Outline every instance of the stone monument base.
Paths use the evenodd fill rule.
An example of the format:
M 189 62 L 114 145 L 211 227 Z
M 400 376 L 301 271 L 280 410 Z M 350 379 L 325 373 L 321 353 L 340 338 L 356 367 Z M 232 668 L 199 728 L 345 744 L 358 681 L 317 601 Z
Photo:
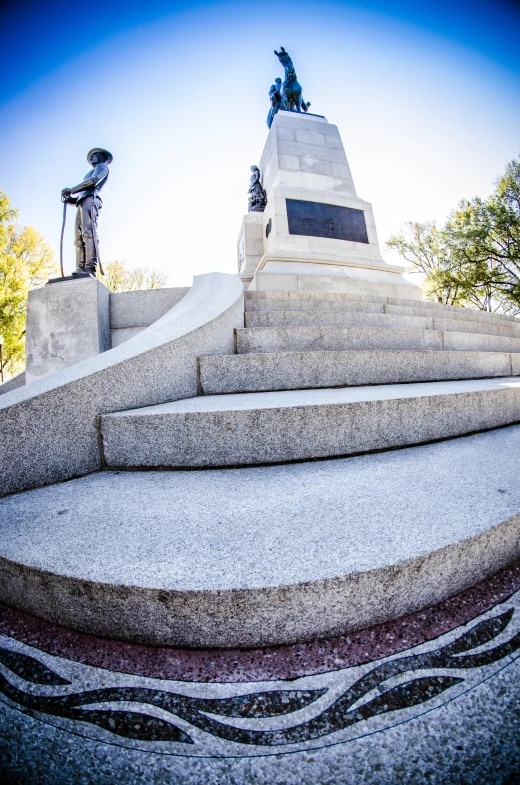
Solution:
M 402 274 L 402 268 L 387 264 L 368 263 L 361 259 L 358 265 L 354 260 L 347 261 L 328 256 L 301 258 L 286 257 L 280 254 L 266 254 L 262 259 L 251 281 L 247 287 L 249 291 L 308 291 L 337 292 L 360 295 L 389 297 L 416 300 L 422 300 L 422 292 L 418 286 L 406 280 Z
M 358 197 L 338 129 L 323 117 L 279 110 L 270 129 L 260 163 L 267 200 L 263 213 L 249 213 L 243 220 L 237 246 L 238 270 L 245 290 L 336 292 L 368 296 L 423 300 L 420 288 L 403 277 L 404 268 L 386 263 L 380 251 L 372 205 Z
M 91 276 L 68 276 L 60 282 L 29 291 L 26 336 L 26 380 L 27 384 L 111 348 L 110 323 L 110 291 L 104 284 Z

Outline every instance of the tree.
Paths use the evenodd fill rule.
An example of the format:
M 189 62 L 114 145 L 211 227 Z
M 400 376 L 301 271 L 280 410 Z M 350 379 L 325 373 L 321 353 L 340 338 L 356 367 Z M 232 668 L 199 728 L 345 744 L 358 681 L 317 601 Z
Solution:
M 428 299 L 449 304 L 467 305 L 488 311 L 497 310 L 513 313 L 520 313 L 520 162 L 513 161 L 506 165 L 506 172 L 497 180 L 493 194 L 486 200 L 477 197 L 470 201 L 462 199 L 457 209 L 451 212 L 444 226 L 439 229 L 435 223 L 407 223 L 402 231 L 388 240 L 387 246 L 396 250 L 408 261 L 411 270 L 424 274 L 423 288 Z
M 168 281 L 167 274 L 153 268 L 144 267 L 128 268 L 124 262 L 115 260 L 105 264 L 104 269 L 105 275 L 101 276 L 98 269 L 98 277 L 111 291 L 116 292 L 131 291 L 164 288 Z
M 0 190 L 0 334 L 4 337 L 3 354 L 4 369 L 9 377 L 23 369 L 25 349 L 25 329 L 28 293 L 30 289 L 43 285 L 53 273 L 58 273 L 52 249 L 45 239 L 34 228 L 27 226 L 20 228 L 13 222 L 19 212 L 12 208 L 6 194 Z
M 458 262 L 453 258 L 451 249 L 447 241 L 444 231 L 438 228 L 435 222 L 420 223 L 416 222 L 407 222 L 399 234 L 390 237 L 387 242 L 387 247 L 397 251 L 408 262 L 410 271 L 422 273 L 425 277 L 423 286 L 427 298 L 445 304 L 460 304 L 462 296 L 461 283 L 458 273 Z
M 495 190 L 487 200 L 476 198 L 470 201 L 463 200 L 447 222 L 446 229 L 451 247 L 461 260 L 470 265 L 487 267 L 489 276 L 489 287 L 491 296 L 501 301 L 506 310 L 520 309 L 520 161 L 514 161 L 507 164 L 505 173 L 497 179 Z M 486 309 L 490 311 L 490 303 L 486 302 Z

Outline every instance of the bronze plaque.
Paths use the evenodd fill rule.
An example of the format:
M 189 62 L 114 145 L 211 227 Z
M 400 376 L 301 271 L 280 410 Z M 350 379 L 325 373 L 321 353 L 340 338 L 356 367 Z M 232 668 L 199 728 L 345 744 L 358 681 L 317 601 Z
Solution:
M 329 238 L 369 244 L 364 214 L 363 210 L 322 203 L 290 199 L 286 199 L 289 234 Z

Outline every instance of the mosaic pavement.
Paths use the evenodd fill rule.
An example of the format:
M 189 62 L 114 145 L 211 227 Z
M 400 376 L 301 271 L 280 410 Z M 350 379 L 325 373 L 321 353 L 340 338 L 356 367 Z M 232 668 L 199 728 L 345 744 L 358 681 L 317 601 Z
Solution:
M 431 609 L 370 629 L 331 640 L 251 651 L 196 651 L 138 646 L 76 633 L 0 605 L 0 774 L 6 783 L 136 783 L 322 783 L 392 782 L 520 783 L 520 713 L 517 708 L 520 689 L 520 562 L 488 580 Z

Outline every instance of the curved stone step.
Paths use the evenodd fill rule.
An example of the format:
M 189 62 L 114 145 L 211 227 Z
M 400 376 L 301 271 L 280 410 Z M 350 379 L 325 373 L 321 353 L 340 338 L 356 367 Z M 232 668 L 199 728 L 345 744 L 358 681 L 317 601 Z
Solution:
M 518 319 L 505 315 L 486 312 L 475 309 L 467 309 L 460 307 L 455 307 L 455 310 L 443 310 L 445 306 L 440 305 L 436 308 L 428 310 L 419 307 L 415 304 L 406 306 L 401 304 L 389 303 L 384 306 L 384 312 L 390 314 L 405 314 L 421 316 L 427 313 L 435 318 L 451 319 L 469 321 L 477 321 L 488 324 L 492 323 L 510 326 L 515 329 L 520 328 L 520 323 Z
M 113 349 L 75 364 L 0 396 L 0 496 L 47 483 L 55 482 L 101 468 L 97 416 L 103 412 L 152 404 L 198 394 L 197 357 L 204 352 L 222 353 L 234 351 L 234 328 L 243 323 L 243 286 L 238 276 L 214 273 L 195 277 L 192 288 L 170 311 L 133 338 Z
M 425 351 L 432 350 L 510 352 L 520 352 L 520 337 L 515 337 L 459 332 L 406 328 L 301 326 L 303 327 L 286 327 L 240 328 L 236 330 L 238 354 L 307 351 L 335 351 L 376 349 Z
M 520 353 L 429 351 L 362 351 L 330 351 L 259 353 L 200 356 L 199 363 L 202 394 L 224 394 L 229 393 L 304 389 L 326 387 L 370 385 L 487 378 L 494 377 L 520 376 Z
M 101 416 L 100 429 L 106 465 L 114 467 L 196 467 L 261 464 L 337 456 L 391 448 L 451 437 L 520 421 L 520 378 L 360 387 L 205 396 Z
M 447 319 L 452 312 L 457 319 L 481 320 L 490 322 L 507 323 L 514 326 L 520 326 L 520 320 L 512 316 L 456 306 L 445 305 L 426 301 L 413 301 L 397 298 L 354 295 L 340 293 L 277 291 L 278 292 L 261 291 L 257 292 L 247 292 L 245 296 L 245 311 L 306 310 L 336 310 L 398 313 L 434 316 Z
M 336 310 L 329 311 L 316 310 L 288 311 L 245 311 L 245 327 L 250 328 L 288 326 L 329 326 L 352 327 L 375 327 L 405 329 L 409 328 L 445 331 L 467 332 L 520 338 L 520 327 L 509 323 L 497 323 L 484 320 L 476 321 L 455 319 L 456 314 L 449 314 L 450 318 L 443 318 L 405 314 Z
M 111 638 L 150 644 L 199 647 L 249 647 L 292 642 L 347 633 L 430 606 L 492 575 L 519 556 L 520 522 L 520 430 L 518 426 L 448 442 L 347 459 L 247 469 L 188 472 L 103 472 L 0 500 L 0 600 L 61 625 Z

